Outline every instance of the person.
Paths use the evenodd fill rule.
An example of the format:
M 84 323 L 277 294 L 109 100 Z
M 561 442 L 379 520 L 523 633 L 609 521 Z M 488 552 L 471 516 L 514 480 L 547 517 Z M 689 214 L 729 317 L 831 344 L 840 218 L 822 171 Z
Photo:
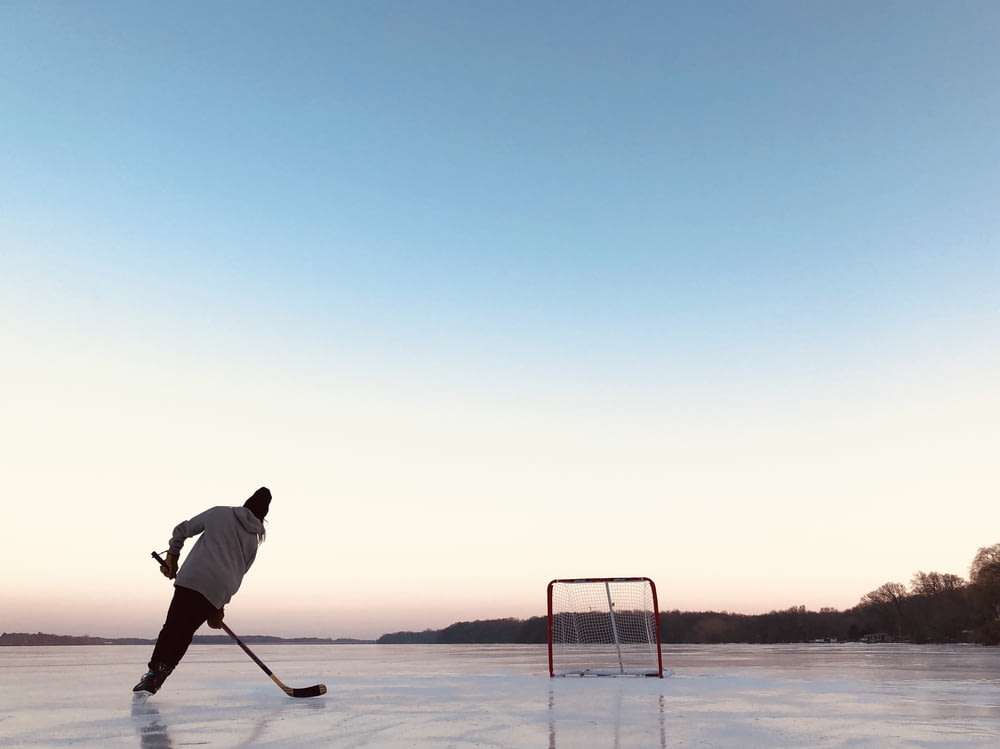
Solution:
M 206 622 L 213 628 L 221 629 L 225 606 L 239 589 L 244 576 L 255 560 L 258 548 L 265 538 L 264 520 L 268 513 L 271 497 L 269 489 L 261 486 L 241 507 L 216 506 L 180 523 L 173 530 L 164 564 L 159 569 L 167 578 L 175 580 L 173 596 L 148 664 L 149 669 L 133 689 L 134 699 L 144 700 L 157 692 L 185 654 L 198 628 Z M 178 569 L 180 553 L 185 541 L 201 533 L 182 566 Z

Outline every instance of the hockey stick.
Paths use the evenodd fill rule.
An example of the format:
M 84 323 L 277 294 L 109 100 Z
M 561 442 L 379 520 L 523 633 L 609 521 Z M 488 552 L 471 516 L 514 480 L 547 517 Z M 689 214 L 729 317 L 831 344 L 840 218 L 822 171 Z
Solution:
M 308 698 L 322 695 L 327 692 L 327 687 L 323 683 L 303 688 L 289 687 L 279 680 L 273 673 L 224 622 L 220 622 L 221 627 L 250 657 L 274 682 L 280 688 L 289 696 L 299 698 Z M 165 560 L 155 551 L 150 555 L 162 566 L 166 566 Z

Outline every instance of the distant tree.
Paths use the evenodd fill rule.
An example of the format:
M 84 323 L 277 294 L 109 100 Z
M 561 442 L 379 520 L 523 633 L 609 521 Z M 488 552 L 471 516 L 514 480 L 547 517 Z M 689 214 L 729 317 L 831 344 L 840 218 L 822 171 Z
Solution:
M 966 581 L 957 575 L 934 572 L 926 573 L 920 571 L 913 576 L 910 587 L 911 593 L 918 596 L 933 596 L 948 591 L 958 590 L 966 586 Z
M 976 629 L 977 640 L 985 644 L 1000 645 L 1000 543 L 978 549 L 970 567 L 970 584 L 973 600 L 982 619 Z
M 529 618 L 521 623 L 518 632 L 517 637 L 515 641 L 521 643 L 544 643 L 547 639 L 547 617 L 543 616 L 539 616 Z
M 967 640 L 966 632 L 974 626 L 974 615 L 966 581 L 957 575 L 920 571 L 913 576 L 910 587 L 911 594 L 908 603 L 908 619 L 911 629 L 911 636 L 915 642 L 954 642 Z
M 405 631 L 384 634 L 376 640 L 377 644 L 421 644 L 436 643 L 438 635 L 438 630 L 427 629 L 421 632 Z
M 1000 543 L 995 545 L 980 548 L 977 552 L 970 567 L 970 580 L 974 583 L 1000 583 Z
M 870 592 L 864 595 L 861 600 L 862 605 L 883 606 L 889 605 L 894 606 L 898 606 L 907 594 L 905 586 L 899 583 L 893 582 L 887 582 Z
M 694 633 L 694 642 L 713 644 L 738 641 L 732 634 L 730 623 L 731 618 L 724 611 L 723 614 L 706 616 L 697 622 Z
M 860 605 L 864 607 L 870 607 L 881 613 L 886 617 L 886 621 L 892 621 L 896 627 L 886 627 L 890 629 L 894 628 L 899 638 L 903 637 L 903 605 L 907 595 L 906 587 L 901 584 L 894 582 L 887 582 L 862 597 Z

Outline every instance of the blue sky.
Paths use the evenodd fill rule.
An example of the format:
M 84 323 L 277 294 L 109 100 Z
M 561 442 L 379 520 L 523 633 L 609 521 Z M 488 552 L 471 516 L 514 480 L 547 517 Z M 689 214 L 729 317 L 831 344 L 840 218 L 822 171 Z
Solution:
M 995 543 L 1000 311 L 1000 86 L 1000 10 L 990 2 L 928 3 L 173 3 L 167 6 L 41 2 L 0 7 L 0 339 L 5 351 L 1 461 L 16 538 L 0 551 L 5 569 L 35 560 L 9 587 L 3 629 L 143 634 L 159 626 L 166 590 L 150 580 L 141 558 L 164 544 L 173 524 L 212 504 L 237 504 L 263 483 L 275 492 L 271 539 L 238 602 L 248 626 L 280 634 L 369 635 L 477 618 L 542 614 L 545 583 L 553 577 L 632 574 L 656 578 L 665 608 L 763 611 L 795 605 L 848 607 L 878 585 L 930 570 L 964 575 L 977 548 Z M 94 586 L 138 602 L 125 613 L 81 606 L 73 623 L 46 602 L 71 599 Z

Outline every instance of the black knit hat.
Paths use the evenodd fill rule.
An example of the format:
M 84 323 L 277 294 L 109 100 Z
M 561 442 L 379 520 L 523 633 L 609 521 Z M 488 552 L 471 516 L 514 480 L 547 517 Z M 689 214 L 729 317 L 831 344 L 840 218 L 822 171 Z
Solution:
M 259 520 L 263 521 L 268 512 L 271 499 L 271 494 L 268 488 L 261 487 L 245 502 L 243 506 L 249 509 Z

